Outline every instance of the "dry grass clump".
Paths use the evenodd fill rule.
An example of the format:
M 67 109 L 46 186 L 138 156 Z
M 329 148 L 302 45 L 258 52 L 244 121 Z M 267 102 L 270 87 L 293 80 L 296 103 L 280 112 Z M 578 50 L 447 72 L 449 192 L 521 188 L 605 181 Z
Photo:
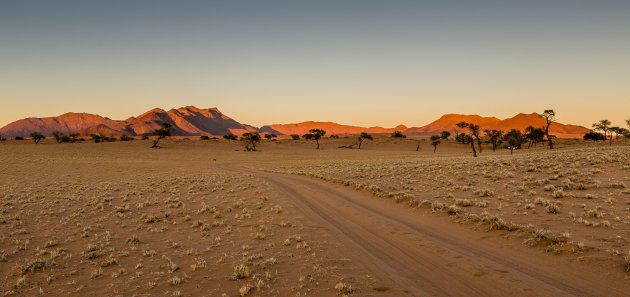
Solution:
M 352 293 L 355 292 L 355 288 L 354 288 L 349 284 L 342 282 L 338 282 L 335 286 L 336 293 L 337 295 L 346 296 L 351 296 Z

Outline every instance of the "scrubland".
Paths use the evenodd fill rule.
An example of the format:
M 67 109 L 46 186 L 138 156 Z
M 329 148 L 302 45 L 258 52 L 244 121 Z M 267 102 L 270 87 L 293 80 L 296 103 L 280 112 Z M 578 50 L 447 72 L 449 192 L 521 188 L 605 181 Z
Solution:
M 367 193 L 366 199 L 381 199 L 438 217 L 446 217 L 463 228 L 495 234 L 540 251 L 539 256 L 569 257 L 585 264 L 603 260 L 620 273 L 614 275 L 622 282 L 630 263 L 630 145 L 624 142 L 608 145 L 565 141 L 554 152 L 541 147 L 510 153 L 504 150 L 493 153 L 487 147 L 479 158 L 471 158 L 466 146 L 443 143 L 434 154 L 429 144 L 421 141 L 421 151 L 415 151 L 417 140 L 378 139 L 365 143 L 361 150 L 336 148 L 349 140 L 323 141 L 321 150 L 314 150 L 314 143 L 299 141 L 262 142 L 259 152 L 244 152 L 238 142 L 218 141 L 167 140 L 159 150 L 148 150 L 149 142 L 56 144 L 5 143 L 0 145 L 0 288 L 4 296 L 47 295 L 68 296 L 277 296 L 390 295 L 360 262 L 354 260 L 356 252 L 312 220 L 255 172 L 263 171 L 309 176 Z

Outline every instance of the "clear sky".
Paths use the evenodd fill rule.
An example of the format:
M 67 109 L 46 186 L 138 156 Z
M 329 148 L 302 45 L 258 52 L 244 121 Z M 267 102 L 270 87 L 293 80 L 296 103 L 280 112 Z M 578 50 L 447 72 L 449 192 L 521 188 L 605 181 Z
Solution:
M 256 125 L 317 120 L 359 125 L 424 125 L 445 113 L 477 114 L 505 118 L 520 112 L 540 112 L 549 108 L 555 109 L 561 122 L 587 125 L 607 117 L 617 126 L 630 116 L 630 1 L 531 0 L 463 1 L 380 0 L 192 1 L 127 0 L 123 1 L 0 0 L 0 126 L 27 116 L 53 116 L 69 111 L 96 113 L 116 119 L 123 119 L 158 106 L 165 109 L 183 106 L 216 107 L 240 122 Z

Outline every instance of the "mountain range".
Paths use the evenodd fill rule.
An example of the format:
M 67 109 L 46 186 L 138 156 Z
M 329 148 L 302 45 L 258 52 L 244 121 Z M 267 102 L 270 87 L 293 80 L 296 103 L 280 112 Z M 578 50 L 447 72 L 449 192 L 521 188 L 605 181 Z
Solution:
M 84 135 L 98 134 L 108 136 L 119 136 L 125 134 L 130 136 L 151 135 L 155 129 L 160 128 L 162 123 L 169 123 L 173 126 L 172 134 L 176 136 L 220 136 L 231 133 L 238 135 L 247 132 L 273 133 L 278 135 L 305 134 L 311 129 L 317 128 L 326 130 L 328 135 L 335 134 L 358 134 L 362 132 L 377 134 L 388 134 L 399 131 L 405 134 L 416 135 L 427 135 L 447 131 L 453 132 L 460 130 L 455 124 L 462 121 L 474 123 L 480 126 L 482 130 L 489 129 L 506 130 L 515 129 L 524 130 L 527 126 L 541 127 L 545 126 L 545 119 L 536 113 L 526 114 L 521 113 L 511 118 L 501 120 L 495 117 L 483 117 L 476 115 L 447 114 L 425 126 L 419 127 L 408 127 L 401 125 L 392 128 L 376 127 L 365 127 L 345 125 L 329 122 L 320 122 L 310 121 L 292 124 L 278 124 L 266 125 L 259 128 L 240 123 L 225 115 L 216 108 L 202 109 L 192 106 L 188 106 L 167 111 L 157 108 L 148 111 L 136 117 L 131 117 L 125 120 L 114 120 L 94 114 L 82 113 L 68 113 L 55 117 L 33 118 L 27 118 L 16 121 L 0 128 L 0 135 L 6 137 L 27 136 L 31 133 L 37 131 L 48 137 L 56 131 L 66 134 L 77 133 Z M 574 138 L 580 137 L 590 129 L 580 126 L 555 123 L 550 127 L 550 133 L 561 138 Z

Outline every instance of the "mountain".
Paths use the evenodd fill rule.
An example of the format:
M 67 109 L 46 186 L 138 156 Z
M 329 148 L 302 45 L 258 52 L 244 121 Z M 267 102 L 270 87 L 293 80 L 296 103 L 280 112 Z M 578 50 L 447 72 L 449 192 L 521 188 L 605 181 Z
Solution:
M 403 124 L 392 128 L 374 127 L 365 127 L 346 125 L 330 122 L 318 122 L 312 121 L 290 124 L 276 124 L 263 126 L 259 129 L 250 125 L 242 124 L 224 114 L 216 108 L 202 109 L 192 106 L 187 106 L 176 109 L 171 109 L 167 111 L 157 108 L 148 111 L 136 117 L 131 117 L 125 120 L 113 120 L 98 115 L 83 113 L 67 113 L 56 117 L 34 118 L 27 118 L 13 122 L 0 129 L 0 135 L 7 137 L 27 136 L 32 132 L 37 131 L 49 137 L 53 132 L 58 131 L 65 134 L 78 133 L 85 136 L 92 134 L 98 134 L 108 136 L 119 136 L 124 134 L 132 136 L 145 135 L 150 135 L 164 123 L 169 123 L 173 126 L 172 134 L 176 136 L 220 136 L 231 133 L 238 135 L 251 131 L 257 131 L 263 133 L 273 133 L 278 135 L 305 134 L 311 129 L 325 129 L 328 135 L 335 134 L 358 134 L 362 132 L 377 134 L 390 134 L 397 130 L 410 135 L 428 135 L 448 131 L 453 132 L 462 130 L 455 125 L 461 121 L 476 123 L 482 130 L 489 129 L 506 130 L 515 129 L 524 130 L 527 126 L 541 127 L 545 126 L 545 119 L 536 113 L 528 114 L 521 113 L 511 118 L 501 120 L 495 117 L 484 117 L 477 115 L 446 114 L 426 126 L 406 128 Z M 554 123 L 550 129 L 551 134 L 564 138 L 580 138 L 590 129 L 580 126 Z
M 112 127 L 118 124 L 119 121 L 112 120 L 98 115 L 83 113 L 66 113 L 56 117 L 34 118 L 27 118 L 13 122 L 0 129 L 0 135 L 11 137 L 20 136 L 27 136 L 36 131 L 48 136 L 52 135 L 53 132 L 58 131 L 65 134 L 69 134 L 81 131 L 95 126 L 104 125 L 108 127 Z
M 264 126 L 260 128 L 260 132 L 265 132 L 276 131 L 283 135 L 297 134 L 302 135 L 306 133 L 311 129 L 322 129 L 326 131 L 327 135 L 338 134 L 360 134 L 361 132 L 365 132 L 377 134 L 392 133 L 395 131 L 402 131 L 407 129 L 405 125 L 400 125 L 394 128 L 372 127 L 364 127 L 345 125 L 329 122 L 324 122 L 308 121 L 306 122 L 291 124 L 276 124 Z
M 158 108 L 150 110 L 136 117 L 132 117 L 122 121 L 113 120 L 96 115 L 84 113 L 68 113 L 57 117 L 37 118 L 28 118 L 11 123 L 0 129 L 0 135 L 9 137 L 26 136 L 35 131 L 39 132 L 46 136 L 50 136 L 53 132 L 58 131 L 65 134 L 78 133 L 82 135 L 99 134 L 107 136 L 119 136 L 125 134 L 132 136 L 152 134 L 154 130 L 160 128 L 162 123 L 170 123 L 173 128 L 172 134 L 178 136 L 199 136 L 203 135 L 214 136 L 221 136 L 229 133 L 240 134 L 249 131 L 259 131 L 253 126 L 241 124 L 225 115 L 216 108 L 202 109 L 192 106 L 188 106 L 167 111 Z
M 495 117 L 483 117 L 476 115 L 466 115 L 448 114 L 443 116 L 437 120 L 425 126 L 417 128 L 411 128 L 405 131 L 407 134 L 419 134 L 436 133 L 442 131 L 449 131 L 451 132 L 463 130 L 455 125 L 461 121 L 470 122 L 479 125 L 482 131 L 488 129 L 493 129 L 507 131 L 513 129 L 517 129 L 523 131 L 526 127 L 531 126 L 538 128 L 543 128 L 546 124 L 545 118 L 535 113 L 528 114 L 520 113 L 513 117 L 502 120 Z M 550 134 L 554 135 L 561 138 L 580 138 L 586 133 L 590 131 L 589 129 L 581 126 L 573 125 L 568 125 L 560 123 L 553 123 L 550 127 Z

